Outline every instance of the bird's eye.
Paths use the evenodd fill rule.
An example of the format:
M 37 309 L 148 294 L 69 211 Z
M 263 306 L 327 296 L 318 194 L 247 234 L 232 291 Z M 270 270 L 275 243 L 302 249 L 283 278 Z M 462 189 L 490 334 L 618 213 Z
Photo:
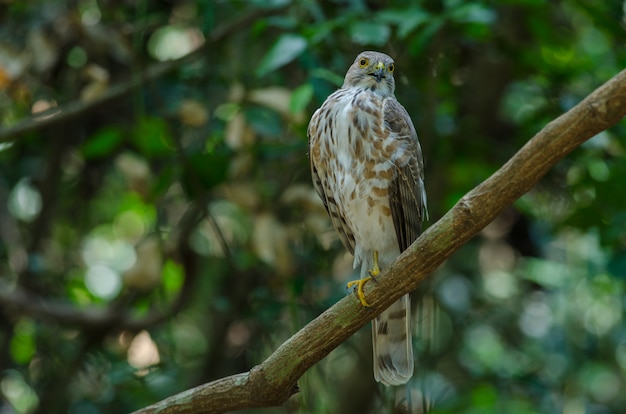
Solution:
M 369 59 L 365 58 L 361 58 L 359 62 L 360 67 L 363 68 L 367 66 L 369 62 Z
M 395 69 L 395 66 L 392 62 L 390 65 L 389 63 L 388 70 L 391 73 L 393 73 Z

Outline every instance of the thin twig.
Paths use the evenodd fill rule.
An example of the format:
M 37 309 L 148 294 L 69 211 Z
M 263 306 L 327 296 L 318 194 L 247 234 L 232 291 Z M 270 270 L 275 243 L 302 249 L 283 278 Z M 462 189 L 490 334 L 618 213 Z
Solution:
M 203 46 L 195 51 L 179 59 L 158 63 L 146 68 L 144 72 L 139 76 L 129 74 L 129 80 L 112 85 L 100 96 L 87 102 L 82 101 L 78 99 L 60 106 L 33 115 L 12 126 L 0 129 L 0 143 L 13 141 L 27 134 L 76 118 L 124 96 L 144 85 L 157 79 L 183 66 L 194 62 L 209 55 L 212 47 L 216 43 L 233 34 L 248 27 L 254 21 L 267 16 L 280 13 L 284 8 L 262 8 L 254 11 L 239 18 L 232 22 L 224 24 L 213 31 Z

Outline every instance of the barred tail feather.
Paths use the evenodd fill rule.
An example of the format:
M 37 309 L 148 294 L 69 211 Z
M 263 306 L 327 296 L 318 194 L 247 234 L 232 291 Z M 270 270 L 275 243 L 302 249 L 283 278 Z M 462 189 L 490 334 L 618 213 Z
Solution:
M 405 384 L 412 376 L 414 367 L 410 315 L 410 296 L 406 294 L 373 320 L 372 332 L 374 365 L 374 376 L 377 381 L 387 385 L 398 385 Z

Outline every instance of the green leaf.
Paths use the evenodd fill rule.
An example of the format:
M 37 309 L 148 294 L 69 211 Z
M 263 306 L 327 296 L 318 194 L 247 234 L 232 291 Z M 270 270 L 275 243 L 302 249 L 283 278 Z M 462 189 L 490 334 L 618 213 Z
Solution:
M 424 10 L 418 7 L 412 7 L 408 9 L 386 10 L 378 13 L 377 17 L 379 21 L 390 23 L 398 26 L 398 37 L 404 38 L 420 25 L 426 23 L 432 16 Z
M 322 68 L 318 68 L 311 71 L 311 76 L 317 78 L 325 80 L 334 85 L 338 87 L 341 87 L 344 81 L 344 77 L 333 72 L 327 69 Z
M 261 61 L 257 69 L 256 74 L 258 77 L 262 77 L 282 66 L 292 61 L 302 53 L 306 49 L 307 41 L 301 36 L 290 34 L 285 34 L 278 38 L 278 39 L 273 46 L 267 53 Z
M 390 29 L 387 24 L 368 22 L 357 22 L 351 26 L 349 30 L 351 39 L 357 44 L 368 45 L 383 46 L 388 40 L 391 33 Z
M 135 127 L 132 134 L 132 141 L 140 152 L 148 158 L 158 157 L 171 153 L 174 147 L 167 124 L 164 120 L 157 118 L 151 118 L 147 117 L 141 119 Z
M 409 34 L 416 28 L 421 25 L 427 23 L 431 19 L 431 15 L 423 11 L 419 10 L 408 15 L 406 19 L 402 21 L 398 28 L 398 36 L 401 38 L 405 38 Z
M 442 17 L 431 17 L 428 21 L 423 30 L 419 31 L 416 35 L 412 41 L 410 45 L 410 49 L 413 54 L 418 54 L 419 52 L 423 51 L 428 43 L 440 29 L 444 25 L 445 21 Z
M 587 167 L 590 175 L 593 179 L 599 182 L 605 182 L 609 180 L 611 173 L 607 164 L 604 160 L 600 159 L 590 159 L 587 163 Z
M 290 108 L 291 113 L 296 114 L 301 111 L 305 110 L 307 106 L 310 102 L 313 96 L 314 89 L 312 85 L 307 83 L 300 86 L 294 90 L 291 96 L 289 108 Z
M 480 4 L 464 4 L 452 11 L 451 16 L 452 20 L 459 22 L 470 23 L 476 23 L 488 25 L 492 23 L 496 20 L 497 16 L 493 9 Z
M 10 349 L 13 360 L 19 364 L 25 364 L 29 363 L 35 354 L 36 350 L 35 337 L 35 326 L 31 320 L 23 319 L 15 325 L 14 332 L 10 345 Z
M 487 384 L 481 384 L 473 390 L 471 395 L 473 407 L 487 408 L 488 407 L 494 407 L 497 401 L 498 397 L 496 392 L 492 386 Z
M 281 135 L 284 123 L 280 115 L 275 111 L 265 107 L 254 105 L 249 105 L 244 110 L 245 117 L 252 129 L 263 136 L 274 137 Z
M 376 14 L 376 18 L 382 22 L 384 22 L 398 25 L 402 23 L 412 12 L 411 10 L 403 9 L 388 9 L 380 11 Z
M 302 31 L 308 40 L 310 45 L 316 45 L 326 40 L 329 36 L 333 37 L 333 31 L 342 25 L 338 18 L 337 20 L 328 20 L 320 22 L 318 24 L 305 27 Z
M 571 280 L 573 273 L 566 265 L 553 261 L 541 259 L 528 258 L 524 271 L 523 276 L 525 279 L 530 280 L 542 286 L 550 288 L 556 288 L 565 284 L 569 280 Z
M 120 129 L 110 127 L 104 128 L 98 131 L 89 138 L 82 146 L 81 151 L 85 160 L 103 158 L 111 154 L 116 149 L 123 139 L 123 135 Z
M 183 271 L 182 267 L 178 264 L 170 260 L 167 260 L 164 265 L 162 270 L 163 280 L 163 284 L 165 291 L 169 294 L 174 295 L 179 292 L 184 280 Z
M 221 120 L 226 122 L 230 121 L 241 108 L 240 104 L 233 102 L 229 102 L 218 105 L 214 112 L 215 117 Z

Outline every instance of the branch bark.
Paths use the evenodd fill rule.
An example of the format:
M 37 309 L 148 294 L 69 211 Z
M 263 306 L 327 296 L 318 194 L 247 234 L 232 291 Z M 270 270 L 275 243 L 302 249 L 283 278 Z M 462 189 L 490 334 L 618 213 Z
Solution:
M 603 85 L 572 109 L 547 125 L 494 174 L 463 197 L 445 216 L 432 226 L 401 255 L 390 269 L 377 278 L 378 283 L 367 285 L 366 294 L 371 307 L 365 309 L 353 295 L 348 295 L 303 328 L 284 343 L 262 363 L 248 372 L 221 379 L 178 394 L 135 412 L 135 414 L 163 413 L 221 413 L 245 408 L 278 406 L 298 390 L 296 382 L 304 372 L 404 294 L 413 290 L 445 260 L 496 217 L 500 212 L 533 187 L 550 168 L 583 142 L 618 122 L 626 113 L 626 69 Z

